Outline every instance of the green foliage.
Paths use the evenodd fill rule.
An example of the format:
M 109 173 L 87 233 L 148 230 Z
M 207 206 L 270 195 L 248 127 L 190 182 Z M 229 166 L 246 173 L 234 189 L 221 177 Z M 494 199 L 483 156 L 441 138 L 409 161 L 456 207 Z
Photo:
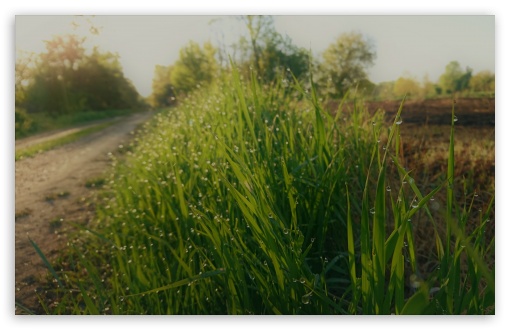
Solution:
M 297 79 L 301 80 L 305 79 L 309 69 L 309 56 L 308 52 L 295 46 L 289 38 L 285 38 L 276 33 L 273 37 L 266 39 L 265 46 L 261 53 L 258 66 L 260 69 L 259 75 L 264 83 L 273 82 L 277 77 L 281 77 L 284 70 L 291 72 Z
M 468 88 L 472 73 L 472 68 L 467 67 L 465 71 L 461 68 L 460 64 L 456 61 L 451 61 L 446 67 L 444 73 L 440 76 L 439 81 L 439 85 L 442 90 L 442 94 L 453 94 L 451 93 L 462 91 Z
M 429 215 L 428 202 L 445 187 L 441 185 L 423 195 L 411 175 L 400 163 L 400 132 L 402 105 L 391 127 L 384 127 L 382 112 L 371 117 L 359 101 L 347 112 L 341 104 L 334 117 L 323 109 L 314 85 L 307 91 L 295 79 L 293 87 L 303 95 L 303 101 L 295 102 L 278 82 L 266 88 L 255 78 L 244 84 L 237 69 L 232 74 L 210 89 L 199 91 L 171 111 L 157 115 L 136 141 L 126 163 L 117 163 L 108 179 L 96 226 L 80 227 L 74 256 L 67 262 L 73 269 L 60 274 L 51 269 L 55 277 L 64 282 L 56 291 L 62 298 L 56 313 L 171 314 L 460 314 L 484 314 L 493 312 L 494 276 L 482 260 L 493 248 L 492 242 L 482 242 L 483 221 L 473 234 L 453 225 L 455 217 L 462 223 L 466 213 L 454 215 L 454 200 L 448 197 L 446 222 L 451 230 L 444 241 L 437 231 L 434 238 L 441 270 L 433 271 L 430 278 L 418 278 L 419 259 L 414 250 L 413 218 L 419 211 Z M 461 259 L 469 259 L 467 274 L 459 271 Z M 437 229 L 441 222 L 431 217 L 428 225 Z M 449 161 L 448 174 L 453 172 L 453 161 Z M 453 128 L 450 158 L 453 154 Z M 383 135 L 387 138 L 384 144 L 379 141 Z M 73 277 L 86 272 L 87 277 Z
M 18 138 L 26 136 L 32 132 L 36 129 L 36 125 L 30 115 L 28 115 L 26 111 L 24 109 L 16 108 L 15 109 L 15 138 Z
M 180 50 L 179 58 L 174 65 L 170 73 L 170 83 L 177 94 L 188 94 L 194 90 L 202 86 L 206 86 L 211 83 L 212 83 L 218 72 L 218 65 L 215 56 L 216 50 L 209 41 L 204 44 L 202 49 L 197 43 L 190 41 L 189 44 Z
M 142 107 L 143 102 L 133 85 L 124 76 L 117 56 L 110 53 L 101 53 L 95 48 L 90 55 L 85 50 L 83 44 L 85 39 L 72 35 L 66 36 L 57 36 L 46 42 L 47 51 L 34 58 L 32 68 L 21 70 L 23 66 L 20 64 L 19 77 L 20 85 L 18 102 L 30 112 L 43 112 L 56 116 L 90 110 L 121 109 Z M 23 86 L 23 82 L 29 86 Z
M 417 96 L 421 93 L 421 88 L 418 82 L 414 79 L 410 77 L 399 77 L 395 82 L 393 89 L 393 93 L 399 98 L 402 98 L 409 94 L 409 97 Z
M 255 15 L 240 16 L 240 18 L 247 28 L 249 39 L 241 36 L 238 46 L 241 52 L 241 71 L 245 73 L 248 78 L 251 73 L 249 68 L 252 68 L 255 73 L 257 78 L 261 79 L 262 83 L 267 84 L 274 82 L 276 77 L 283 77 L 285 71 L 292 72 L 293 75 L 301 81 L 305 80 L 307 74 L 310 66 L 309 61 L 310 56 L 309 52 L 294 45 L 288 36 L 284 36 L 277 32 L 274 26 L 274 22 L 271 16 Z
M 481 71 L 476 74 L 471 78 L 470 83 L 470 87 L 471 91 L 476 92 L 483 92 L 495 94 L 495 74 L 489 71 Z
M 366 69 L 373 65 L 376 57 L 376 53 L 369 41 L 363 38 L 363 35 L 356 33 L 345 33 L 338 37 L 336 41 L 327 48 L 323 55 L 323 62 L 319 64 L 319 71 L 317 75 L 321 88 L 330 96 L 336 98 L 341 98 L 346 94 L 348 90 L 355 87 L 359 82 L 367 79 Z
M 158 108 L 162 108 L 174 105 L 176 102 L 176 96 L 174 91 L 174 87 L 170 84 L 171 78 L 172 66 L 165 67 L 167 66 L 156 65 L 152 85 L 152 93 L 150 98 L 150 102 L 152 106 Z

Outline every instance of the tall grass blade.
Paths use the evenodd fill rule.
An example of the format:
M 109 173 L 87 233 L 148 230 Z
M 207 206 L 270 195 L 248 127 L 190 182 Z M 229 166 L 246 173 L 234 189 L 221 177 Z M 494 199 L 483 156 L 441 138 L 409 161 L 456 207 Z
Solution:
M 59 277 L 53 267 L 39 247 L 32 239 L 28 238 L 32 246 L 33 246 L 37 253 L 40 257 L 45 265 L 56 280 L 60 287 L 60 288 L 64 288 L 64 286 L 61 281 Z

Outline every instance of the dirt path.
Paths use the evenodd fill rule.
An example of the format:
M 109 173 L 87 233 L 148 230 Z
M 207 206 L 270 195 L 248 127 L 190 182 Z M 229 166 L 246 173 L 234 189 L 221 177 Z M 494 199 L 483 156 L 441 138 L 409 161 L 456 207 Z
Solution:
M 34 290 L 38 290 L 44 279 L 46 268 L 30 243 L 29 238 L 36 242 L 49 260 L 53 259 L 58 255 L 58 251 L 67 243 L 66 234 L 72 227 L 65 225 L 66 221 L 85 223 L 93 217 L 94 205 L 89 202 L 95 191 L 84 186 L 88 179 L 100 176 L 108 169 L 110 163 L 108 152 L 115 152 L 120 144 L 126 144 L 137 126 L 150 118 L 155 113 L 139 113 L 120 121 L 116 124 L 65 146 L 16 162 L 15 167 L 15 208 L 16 212 L 15 231 L 15 268 L 16 302 L 32 310 L 38 310 L 39 303 Z

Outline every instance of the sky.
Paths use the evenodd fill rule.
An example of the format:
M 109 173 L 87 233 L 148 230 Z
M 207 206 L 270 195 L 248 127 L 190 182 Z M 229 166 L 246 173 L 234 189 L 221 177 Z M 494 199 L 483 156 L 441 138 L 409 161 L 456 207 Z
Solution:
M 283 35 L 288 35 L 296 45 L 311 50 L 318 58 L 342 33 L 359 32 L 373 44 L 377 55 L 374 66 L 368 69 L 369 78 L 376 83 L 395 80 L 401 76 L 409 76 L 421 81 L 427 76 L 431 81 L 437 81 L 449 62 L 455 60 L 465 69 L 468 65 L 474 73 L 484 70 L 495 72 L 495 15 L 300 15 L 274 15 L 275 29 Z M 237 41 L 242 33 L 246 33 L 246 28 L 234 16 L 186 15 L 109 15 L 86 16 L 20 15 L 15 17 L 15 51 L 26 51 L 39 53 L 45 51 L 44 40 L 50 40 L 54 35 L 75 34 L 87 36 L 87 46 L 98 45 L 102 50 L 118 53 L 126 77 L 131 80 L 142 96 L 149 96 L 151 88 L 155 65 L 172 65 L 178 58 L 179 50 L 191 40 L 202 43 L 208 40 L 217 45 L 221 43 L 229 45 Z M 88 31 L 91 25 L 100 29 L 99 35 L 93 35 Z

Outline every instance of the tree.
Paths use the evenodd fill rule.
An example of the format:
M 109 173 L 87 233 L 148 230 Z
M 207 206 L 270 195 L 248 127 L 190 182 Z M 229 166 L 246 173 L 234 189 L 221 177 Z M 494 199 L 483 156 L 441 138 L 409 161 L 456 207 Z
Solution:
M 419 82 L 411 77 L 407 76 L 405 77 L 400 77 L 396 80 L 394 85 L 393 90 L 394 95 L 400 98 L 404 97 L 406 95 L 410 97 L 418 97 L 421 93 L 421 88 Z
M 393 99 L 395 97 L 393 93 L 394 89 L 395 82 L 393 81 L 390 81 L 386 82 L 382 82 L 376 85 L 375 89 L 374 90 L 374 96 L 376 99 L 389 100 Z
M 77 70 L 76 79 L 73 84 L 74 90 L 76 95 L 80 95 L 83 104 L 82 109 L 104 110 L 109 109 L 122 109 L 138 107 L 143 105 L 143 101 L 133 85 L 129 80 L 125 78 L 122 69 L 118 55 L 111 53 L 100 53 L 96 47 L 91 55 L 84 57 L 82 66 Z
M 262 71 L 262 67 L 261 58 L 264 47 L 264 42 L 271 39 L 274 31 L 274 22 L 272 16 L 254 15 L 247 15 L 239 17 L 245 24 L 249 33 L 249 44 L 251 48 L 251 59 L 250 61 L 253 66 L 258 77 Z M 241 37 L 240 44 L 247 54 L 246 40 L 244 37 Z
M 423 79 L 421 95 L 421 97 L 425 99 L 428 98 L 432 98 L 436 96 L 437 94 L 437 85 L 430 81 L 430 80 L 428 75 L 425 75 Z
M 495 93 L 495 74 L 490 71 L 481 71 L 475 75 L 471 78 L 470 85 L 471 90 L 475 92 L 482 92 Z
M 176 97 L 174 89 L 170 82 L 170 78 L 172 73 L 172 66 L 166 66 L 156 65 L 152 85 L 152 93 L 150 99 L 151 105 L 155 107 L 167 107 L 175 104 Z
M 88 55 L 83 45 L 85 39 L 72 35 L 67 36 L 58 36 L 51 40 L 46 42 L 47 51 L 39 55 L 34 62 L 33 69 L 30 70 L 30 79 L 23 79 L 30 82 L 24 91 L 26 95 L 20 104 L 30 112 L 41 111 L 57 116 L 65 114 L 88 110 L 121 109 L 134 108 L 143 106 L 143 100 L 131 82 L 124 77 L 118 56 L 110 53 L 100 53 L 96 48 Z
M 287 71 L 292 73 L 297 79 L 302 79 L 308 71 L 309 67 L 309 55 L 307 51 L 294 45 L 289 37 L 284 37 L 276 33 L 275 34 L 267 38 L 265 42 L 265 46 L 259 57 L 259 75 L 265 83 L 274 81 L 276 77 L 283 74 Z
M 25 101 L 26 97 L 27 88 L 30 84 L 32 79 L 33 72 L 33 67 L 36 57 L 35 53 L 29 53 L 19 52 L 16 57 L 15 64 L 15 104 L 18 108 Z
M 71 97 L 72 81 L 76 78 L 75 74 L 82 62 L 85 52 L 83 45 L 85 38 L 79 38 L 74 35 L 68 35 L 66 36 L 56 36 L 51 40 L 45 41 L 47 51 L 40 54 L 36 66 L 34 73 L 34 82 L 27 96 L 30 104 L 28 110 L 35 111 L 39 110 L 58 115 L 61 114 L 74 112 L 79 106 L 80 100 Z
M 202 49 L 198 44 L 192 41 L 180 50 L 179 58 L 174 66 L 170 76 L 170 82 L 174 87 L 177 94 L 187 94 L 198 87 L 210 84 L 217 73 L 218 69 L 218 65 L 215 56 L 216 50 L 209 41 L 204 44 Z
M 248 15 L 237 18 L 244 24 L 248 33 L 240 37 L 238 43 L 233 45 L 234 51 L 238 54 L 237 58 L 240 69 L 245 75 L 250 75 L 253 70 L 255 74 L 263 83 L 272 83 L 277 77 L 281 77 L 286 75 L 290 72 L 299 79 L 304 78 L 309 69 L 309 55 L 307 51 L 294 45 L 288 36 L 284 36 L 277 32 L 274 26 L 274 21 L 271 16 L 255 15 Z
M 439 86 L 444 94 L 450 94 L 464 90 L 468 88 L 470 79 L 472 74 L 472 68 L 467 67 L 465 71 L 461 68 L 460 64 L 456 61 L 451 61 L 446 67 L 444 73 L 440 76 L 439 81 Z
M 364 39 L 362 35 L 358 33 L 347 33 L 341 35 L 334 43 L 329 46 L 323 54 L 323 61 L 319 66 L 319 82 L 330 96 L 335 97 L 341 97 L 351 88 L 355 87 L 358 82 L 368 78 L 366 71 L 369 67 L 373 65 L 377 54 L 368 40 Z

